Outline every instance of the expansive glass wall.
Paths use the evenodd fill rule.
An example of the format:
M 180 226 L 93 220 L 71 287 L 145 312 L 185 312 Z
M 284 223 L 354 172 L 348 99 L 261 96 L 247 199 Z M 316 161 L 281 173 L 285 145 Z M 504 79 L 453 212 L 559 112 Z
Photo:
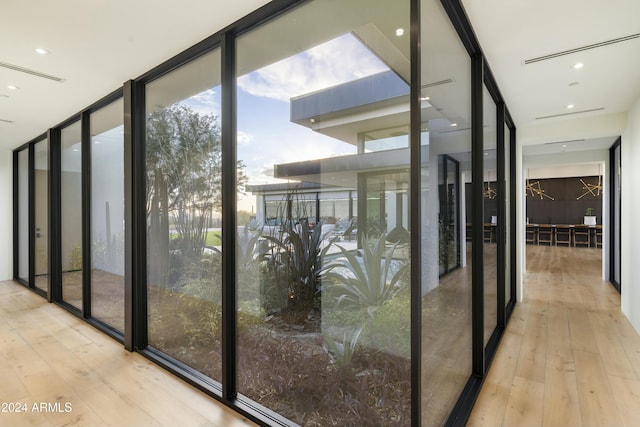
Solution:
M 135 348 L 190 379 L 203 390 L 263 421 L 309 425 L 414 425 L 418 412 L 424 426 L 445 424 L 460 397 L 477 390 L 484 370 L 484 348 L 504 308 L 497 305 L 498 276 L 510 277 L 511 225 L 505 222 L 505 242 L 496 233 L 500 222 L 495 101 L 484 89 L 484 123 L 472 123 L 472 70 L 469 50 L 479 54 L 468 31 L 465 49 L 457 33 L 466 31 L 463 15 L 452 25 L 439 0 L 421 0 L 421 74 L 411 76 L 410 0 L 326 0 L 299 2 L 285 13 L 275 9 L 288 2 L 273 2 L 223 37 L 225 57 L 237 63 L 222 65 L 218 34 L 127 85 L 125 100 L 106 105 L 104 100 L 82 113 L 91 134 L 81 167 L 80 121 L 52 132 L 61 149 L 52 151 L 54 179 L 60 167 L 60 200 L 56 180 L 49 206 L 49 141 L 32 142 L 33 170 L 29 170 L 29 151 L 17 153 L 17 213 L 33 222 L 17 221 L 17 275 L 24 280 L 35 273 L 35 286 L 47 290 L 49 256 L 62 262 L 62 281 L 50 285 L 68 304 L 82 309 L 83 271 L 91 274 L 91 316 L 123 332 L 126 348 Z M 420 119 L 410 124 L 410 83 L 419 79 L 419 99 Z M 484 134 L 485 158 L 472 161 L 472 135 Z M 221 102 L 221 69 L 230 83 L 236 71 L 235 94 Z M 473 215 L 470 194 L 483 197 L 481 221 Z M 225 190 L 230 175 L 237 174 L 237 188 L 222 194 L 223 167 Z M 505 270 L 498 272 L 497 248 L 505 249 Z M 410 146 L 409 133 L 415 136 L 420 125 L 420 150 Z M 48 254 L 48 236 L 61 236 L 62 241 Z M 60 222 L 54 209 L 51 234 L 48 225 L 50 208 L 61 206 Z M 124 322 L 125 294 L 136 296 L 127 302 L 131 322 Z M 224 224 L 238 223 L 222 234 L 222 205 L 227 209 Z M 82 219 L 90 218 L 90 236 L 82 236 Z M 124 245 L 124 217 L 135 220 L 127 228 L 128 245 Z M 82 182 L 92 199 L 82 204 Z M 124 247 L 131 248 L 131 257 L 125 269 Z M 411 147 L 420 153 L 419 162 L 409 155 Z M 122 111 L 129 111 L 125 134 Z M 223 150 L 221 116 L 226 126 Z M 507 279 L 506 300 L 513 296 Z M 420 218 L 409 215 L 419 205 Z M 486 176 L 472 177 L 482 167 Z M 31 247 L 34 260 L 23 254 Z M 504 164 L 510 164 L 508 144 Z M 508 211 L 513 203 L 504 195 Z
M 221 256 L 222 250 L 220 221 L 222 197 L 221 190 L 220 65 L 220 51 L 215 50 L 146 85 L 146 189 L 147 255 L 148 342 L 152 346 L 214 379 L 221 380 Z
M 422 60 L 421 89 L 421 207 L 422 275 L 421 279 L 422 299 L 422 426 L 438 426 L 444 424 L 472 372 L 472 277 L 470 229 L 464 225 L 471 222 L 471 206 L 465 193 L 471 190 L 472 179 L 471 150 L 471 59 L 437 0 L 422 0 L 421 5 L 421 54 Z M 457 263 L 452 260 L 460 254 L 459 268 L 454 268 Z
M 62 231 L 61 235 L 62 283 L 62 300 L 81 310 L 82 308 L 82 281 L 83 277 L 82 248 L 82 179 L 81 124 L 79 121 L 61 130 L 61 217 Z
M 28 284 L 29 278 L 29 149 L 22 149 L 18 154 L 18 213 L 17 223 L 18 222 L 17 236 L 18 242 L 18 278 Z
M 49 209 L 49 143 L 46 139 L 35 143 L 33 147 L 34 153 L 34 167 L 33 176 L 34 180 L 33 184 L 34 188 L 34 206 L 35 228 L 34 233 L 35 237 L 34 248 L 34 286 L 46 292 L 49 285 L 49 275 L 48 271 L 49 265 L 49 225 L 48 221 Z
M 497 292 L 498 286 L 498 258 L 498 198 L 497 149 L 497 111 L 496 104 L 485 86 L 483 91 L 484 145 L 484 185 L 483 210 L 484 232 L 483 236 L 484 260 L 484 325 L 485 329 L 484 336 L 484 341 L 486 345 L 497 326 L 498 316 Z
M 119 100 L 90 115 L 91 143 L 91 271 L 91 315 L 96 318 L 124 332 L 124 154 L 123 101 Z
M 307 3 L 237 39 L 237 149 L 239 181 L 250 186 L 283 183 L 281 196 L 271 198 L 267 218 L 258 212 L 252 224 L 242 220 L 258 201 L 251 191 L 238 200 L 237 294 L 238 392 L 296 423 L 306 425 L 408 425 L 411 405 L 408 188 L 409 66 L 409 1 L 330 0 Z M 320 221 L 314 224 L 305 210 L 316 209 L 316 200 L 308 201 L 301 190 L 313 184 L 319 190 Z M 350 220 L 355 222 L 353 239 L 333 231 L 335 220 Z M 332 196 L 320 196 L 330 188 Z M 348 206 L 349 195 L 356 207 Z

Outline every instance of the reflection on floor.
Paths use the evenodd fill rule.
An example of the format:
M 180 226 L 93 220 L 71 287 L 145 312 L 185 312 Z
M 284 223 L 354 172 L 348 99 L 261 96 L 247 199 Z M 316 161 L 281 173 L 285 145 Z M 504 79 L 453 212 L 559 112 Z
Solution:
M 527 266 L 524 301 L 517 305 L 468 423 L 469 426 L 640 426 L 640 337 L 620 310 L 620 296 L 610 284 L 601 279 L 601 249 L 527 246 Z
M 445 422 L 460 393 L 471 375 L 471 265 L 454 271 L 441 278 L 439 286 L 427 294 L 423 299 L 423 321 L 422 388 L 422 402 L 423 426 L 440 426 Z

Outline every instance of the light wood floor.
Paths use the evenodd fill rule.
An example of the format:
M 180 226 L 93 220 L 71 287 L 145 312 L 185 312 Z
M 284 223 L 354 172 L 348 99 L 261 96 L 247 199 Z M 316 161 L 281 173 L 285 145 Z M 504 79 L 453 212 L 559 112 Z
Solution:
M 193 388 L 136 353 L 129 353 L 118 343 L 55 305 L 49 304 L 41 297 L 14 282 L 0 282 L 0 405 L 0 425 L 13 427 L 32 426 L 44 427 L 63 426 L 95 427 L 108 426 L 128 427 L 161 426 L 236 427 L 254 425 L 229 409 Z M 26 412 L 5 412 L 25 409 Z M 47 409 L 43 413 L 35 409 Z
M 601 280 L 601 249 L 527 246 L 527 269 L 524 301 L 516 307 L 492 366 L 469 420 L 468 426 L 613 426 L 640 426 L 640 338 L 620 310 L 620 296 L 610 284 Z

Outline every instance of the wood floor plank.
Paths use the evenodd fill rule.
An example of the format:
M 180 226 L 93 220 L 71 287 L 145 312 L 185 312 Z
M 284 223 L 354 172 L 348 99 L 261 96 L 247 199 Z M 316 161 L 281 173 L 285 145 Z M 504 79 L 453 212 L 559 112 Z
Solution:
M 598 353 L 599 349 L 597 343 L 594 339 L 594 334 L 588 314 L 585 310 L 574 308 L 570 308 L 567 313 L 568 315 L 571 344 L 574 350 L 584 351 L 594 353 Z
M 506 408 L 503 425 L 508 426 L 533 427 L 542 426 L 543 418 L 543 409 L 544 383 L 530 380 L 517 376 L 514 377 Z
M 545 310 L 540 306 L 531 312 L 526 327 L 519 359 L 517 364 L 516 375 L 522 378 L 541 383 L 544 383 L 546 364 L 546 348 L 547 330 Z
M 546 366 L 545 379 L 543 424 L 549 426 L 576 426 L 581 425 L 581 420 L 574 359 L 570 339 L 567 311 L 565 305 L 554 303 L 549 306 Z
M 503 425 L 507 404 L 511 390 L 511 383 L 506 384 L 486 383 L 483 386 L 482 392 L 476 401 L 475 406 L 483 409 L 473 411 L 467 423 L 468 427 L 494 427 Z
M 574 354 L 576 361 L 576 371 L 582 373 L 577 378 L 578 391 L 580 402 L 581 417 L 590 426 L 596 427 L 601 426 L 617 426 L 622 425 L 622 420 L 618 411 L 616 401 L 605 370 L 604 363 L 600 355 L 582 351 L 575 350 Z
M 612 388 L 615 392 L 615 399 L 622 421 L 622 426 L 627 427 L 635 427 L 640 426 L 640 412 L 638 409 L 638 403 L 640 400 L 640 381 L 617 377 L 613 376 L 609 376 L 609 380 Z
M 639 379 L 628 358 L 626 352 L 619 336 L 615 331 L 611 322 L 609 314 L 605 312 L 591 312 L 588 314 L 592 325 L 595 339 L 602 359 L 606 361 L 605 365 L 605 369 L 608 374 L 630 379 L 635 380 Z

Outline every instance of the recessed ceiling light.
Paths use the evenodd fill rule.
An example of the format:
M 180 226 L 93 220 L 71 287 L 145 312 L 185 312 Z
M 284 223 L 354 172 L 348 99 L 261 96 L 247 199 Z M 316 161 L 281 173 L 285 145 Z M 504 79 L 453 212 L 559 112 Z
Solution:
M 429 101 L 430 99 L 430 97 L 428 96 L 423 96 L 425 97 L 421 97 L 420 100 L 421 101 Z
M 102 142 L 98 140 L 96 140 L 95 139 L 94 144 L 101 144 Z
M 574 105 L 572 104 L 570 104 L 566 106 L 568 107 L 566 108 L 570 109 L 574 108 Z
M 311 118 L 310 121 L 310 123 L 315 123 L 316 120 L 313 118 Z
M 397 28 L 395 31 L 395 35 L 398 37 L 400 37 L 404 35 L 405 31 L 405 29 L 403 28 Z
M 576 63 L 571 67 L 575 69 L 579 69 L 583 68 L 584 64 L 580 62 Z
M 41 55 L 47 55 L 51 53 L 51 52 L 46 49 L 45 49 L 41 47 L 38 47 L 34 49 L 36 53 L 40 54 Z
M 563 144 L 562 147 L 562 148 L 566 148 L 567 146 L 567 144 Z
M 18 90 L 19 88 L 18 86 L 12 85 L 8 85 L 7 88 L 11 90 Z
M 484 154 L 485 156 L 489 156 L 487 155 L 490 153 L 486 152 Z
M 450 125 L 451 127 L 455 127 L 459 125 L 456 123 L 451 123 Z
M 78 152 L 81 150 L 78 148 L 73 148 L 72 152 L 73 151 L 74 152 Z

